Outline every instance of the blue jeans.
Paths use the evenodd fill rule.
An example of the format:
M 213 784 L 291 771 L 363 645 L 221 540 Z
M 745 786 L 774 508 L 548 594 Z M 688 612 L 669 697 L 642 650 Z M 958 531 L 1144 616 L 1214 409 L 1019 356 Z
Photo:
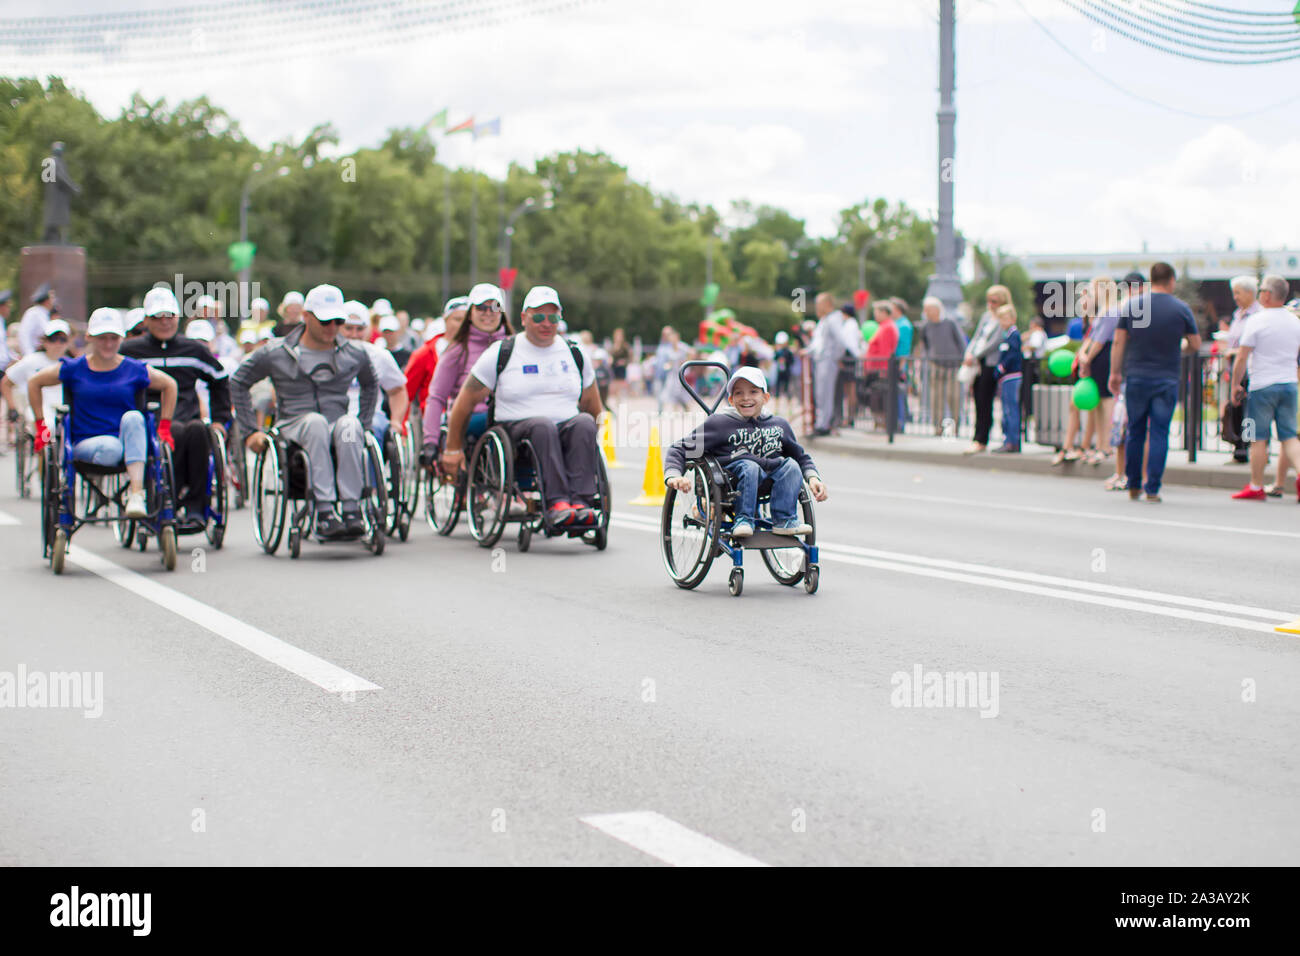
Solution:
M 1143 488 L 1149 495 L 1159 494 L 1167 457 L 1170 423 L 1177 403 L 1178 383 L 1176 379 L 1127 378 L 1124 383 L 1124 398 L 1128 416 L 1128 437 L 1126 447 L 1126 469 L 1129 489 Z M 1150 445 L 1146 463 L 1147 477 L 1146 485 L 1142 484 L 1144 448 L 1147 442 L 1149 429 Z
M 1002 408 L 1002 424 L 1004 446 L 1017 448 L 1021 445 L 1020 396 L 1022 380 L 1022 373 L 1013 373 L 1003 377 L 998 385 Z
M 774 526 L 797 520 L 797 510 L 798 497 L 802 484 L 802 475 L 797 462 L 792 459 L 784 459 L 781 464 L 768 473 L 755 461 L 745 459 L 725 465 L 725 469 L 736 478 L 738 496 L 734 504 L 734 515 L 737 520 L 744 518 L 753 522 L 756 515 L 758 486 L 765 477 L 771 477 L 770 510 Z
M 118 436 L 103 435 L 82 439 L 73 446 L 73 459 L 101 466 L 113 466 L 124 463 L 131 464 L 146 461 L 146 443 L 145 422 L 142 413 L 135 409 L 122 414 Z
M 1267 442 L 1270 437 L 1270 425 L 1275 425 L 1278 441 L 1286 441 L 1297 436 L 1297 384 L 1293 382 L 1266 386 L 1249 392 L 1246 405 L 1245 421 L 1252 423 L 1253 440 Z

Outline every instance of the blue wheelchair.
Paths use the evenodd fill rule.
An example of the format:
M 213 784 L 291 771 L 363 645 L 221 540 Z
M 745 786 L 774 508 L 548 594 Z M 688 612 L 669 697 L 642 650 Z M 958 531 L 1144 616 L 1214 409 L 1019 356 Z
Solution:
M 126 518 L 125 511 L 128 488 L 125 464 L 100 465 L 74 460 L 69 425 L 75 395 L 65 388 L 64 403 L 56 408 L 58 417 L 51 443 L 44 450 L 42 493 L 42 533 L 43 555 L 56 575 L 63 572 L 67 551 L 73 535 L 84 525 L 112 525 L 121 540 L 129 528 L 133 535 L 152 535 L 159 541 L 161 562 L 166 570 L 173 571 L 177 561 L 177 538 L 173 512 L 170 453 L 168 447 L 157 440 L 155 420 L 158 404 L 146 402 L 146 391 L 137 393 L 137 406 L 145 416 L 146 448 L 144 483 L 147 514 L 144 518 Z
M 188 529 L 176 526 L 176 535 L 203 533 L 213 548 L 219 550 L 223 545 L 230 505 L 229 501 L 232 485 L 229 464 L 227 433 L 220 425 L 209 424 L 207 429 L 208 453 L 205 480 L 206 491 L 203 514 L 203 527 Z M 129 519 L 113 525 L 115 536 L 120 546 L 129 549 L 133 544 L 142 552 L 146 550 L 151 531 L 148 526 Z M 169 449 L 164 449 L 168 483 L 174 494 L 178 486 L 175 479 L 173 458 Z
M 809 595 L 818 591 L 819 570 L 813 497 L 805 482 L 797 499 L 803 521 L 813 530 L 800 538 L 773 534 L 770 507 L 771 479 L 763 479 L 758 488 L 758 504 L 753 536 L 736 539 L 730 535 L 734 519 L 733 506 L 737 494 L 734 479 L 714 456 L 706 454 L 687 458 L 683 476 L 692 482 L 692 491 L 685 494 L 670 486 L 666 490 L 661 516 L 662 554 L 666 570 L 676 585 L 684 589 L 694 589 L 705 579 L 715 558 L 725 554 L 733 562 L 727 585 L 732 596 L 741 596 L 744 581 L 743 552 L 756 549 L 772 577 L 783 585 L 793 587 L 802 582 Z M 721 368 L 724 383 L 732 371 L 721 362 L 687 361 L 677 372 L 682 385 L 707 414 L 713 414 L 725 396 L 721 391 L 710 405 L 687 380 L 686 373 L 692 367 Z

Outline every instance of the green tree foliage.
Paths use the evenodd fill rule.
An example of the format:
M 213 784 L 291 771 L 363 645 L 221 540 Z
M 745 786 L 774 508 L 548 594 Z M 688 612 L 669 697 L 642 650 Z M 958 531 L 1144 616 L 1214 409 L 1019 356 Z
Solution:
M 563 294 L 570 323 L 604 334 L 619 326 L 653 341 L 666 323 L 692 338 L 703 313 L 698 301 L 709 271 L 723 289 L 718 302 L 767 335 L 790 323 L 793 290 L 829 288 L 846 299 L 857 286 L 857 249 L 869 238 L 868 288 L 918 301 L 924 289 L 934 242 L 930 225 L 902 204 L 862 203 L 844 211 L 835 237 L 809 238 L 803 221 L 776 207 L 735 203 L 730 214 L 654 192 L 606 154 L 578 151 L 542 158 L 531 168 L 512 165 L 503 180 L 439 164 L 437 142 L 422 128 L 396 128 L 377 146 L 338 156 L 336 130 L 321 124 L 299 142 L 277 142 L 264 150 L 246 139 L 234 119 L 205 98 L 170 105 L 136 96 L 115 118 L 105 118 L 59 79 L 0 78 L 0 287 L 16 282 L 19 248 L 40 239 L 42 197 L 39 167 L 53 140 L 65 141 L 67 164 L 84 193 L 74 202 L 69 237 L 88 251 L 90 306 L 135 304 L 154 281 L 229 281 L 228 245 L 239 238 L 240 196 L 249 189 L 248 237 L 258 247 L 252 276 L 274 302 L 284 291 L 330 280 L 364 302 L 383 295 L 415 314 L 435 312 L 446 295 L 463 292 L 473 280 L 495 281 L 502 256 L 504 219 L 526 199 L 553 196 L 554 207 L 519 216 L 511 244 L 511 265 L 520 269 L 514 301 L 533 283 L 552 284 Z M 450 202 L 450 291 L 441 287 L 444 220 Z M 478 270 L 471 276 L 470 215 L 477 195 Z

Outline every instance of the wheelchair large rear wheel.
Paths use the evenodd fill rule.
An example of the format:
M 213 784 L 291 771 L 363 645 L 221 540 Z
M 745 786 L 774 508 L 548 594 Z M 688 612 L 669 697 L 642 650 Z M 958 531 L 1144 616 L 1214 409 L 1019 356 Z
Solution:
M 795 586 L 805 577 L 806 553 L 798 544 L 795 539 L 791 537 L 791 546 L 787 548 L 761 550 L 760 554 L 765 565 L 775 580 L 786 586 Z M 806 484 L 800 490 L 798 502 L 802 521 L 812 527 L 812 533 L 800 537 L 807 546 L 814 546 L 816 542 L 816 525 L 811 494 Z M 760 517 L 770 520 L 770 506 L 765 501 L 760 507 Z
M 456 526 L 464 506 L 465 473 L 463 468 L 458 480 L 451 482 L 444 482 L 441 475 L 426 473 L 423 480 L 424 488 L 425 516 L 430 527 L 440 536 L 449 536 Z
M 373 434 L 367 432 L 365 441 L 366 449 L 366 460 L 363 472 L 364 484 L 362 502 L 363 510 L 368 502 L 372 519 L 378 523 L 378 529 L 382 534 L 389 527 L 390 513 L 396 510 L 396 503 L 389 497 L 387 471 L 382 453 L 377 440 Z
M 265 552 L 273 555 L 278 548 L 284 530 L 288 495 L 288 481 L 287 462 L 276 443 L 269 439 L 266 448 L 257 454 L 254 460 L 251 491 L 255 539 Z
M 722 510 L 720 488 L 710 479 L 707 469 L 698 461 L 688 461 L 684 475 L 691 482 L 692 491 L 685 494 L 670 486 L 666 488 L 661 520 L 661 544 L 665 567 L 673 581 L 681 588 L 693 589 L 705 578 L 714 559 Z
M 491 548 L 498 542 L 507 523 L 514 485 L 514 456 L 508 434 L 502 426 L 493 426 L 484 433 L 477 443 L 470 461 L 467 494 L 468 515 L 471 533 L 482 547 Z
M 382 470 L 380 474 L 383 482 L 386 486 L 387 508 L 384 530 L 388 536 L 397 536 L 403 513 L 403 503 L 407 496 L 405 457 L 401 436 L 396 433 L 395 426 L 390 428 L 385 444 L 385 454 L 381 455 Z
M 598 550 L 604 551 L 607 545 L 611 503 L 611 489 L 604 454 L 597 454 L 596 482 L 597 494 L 596 504 L 599 514 L 598 525 L 583 536 L 584 542 L 591 544 Z
M 21 419 L 18 423 L 18 432 L 16 438 L 15 451 L 16 487 L 20 498 L 31 498 L 30 473 L 32 460 L 36 457 L 32 449 L 32 443 L 24 422 Z
M 223 434 L 223 440 L 226 448 L 224 465 L 225 481 L 228 491 L 228 497 L 233 508 L 240 509 L 245 506 L 249 493 L 249 473 L 246 448 L 243 441 L 243 436 L 237 425 L 232 425 L 228 434 Z
M 220 426 L 211 425 L 209 429 L 210 443 L 210 476 L 208 494 L 208 507 L 211 514 L 206 523 L 205 534 L 214 548 L 219 550 L 223 544 L 229 506 L 229 485 L 226 467 L 227 459 L 227 450 L 224 431 Z
M 60 481 L 60 472 L 53 447 L 48 446 L 42 451 L 43 470 L 41 510 L 42 540 L 42 556 L 45 560 L 50 558 L 56 529 L 58 528 L 59 506 L 61 494 Z

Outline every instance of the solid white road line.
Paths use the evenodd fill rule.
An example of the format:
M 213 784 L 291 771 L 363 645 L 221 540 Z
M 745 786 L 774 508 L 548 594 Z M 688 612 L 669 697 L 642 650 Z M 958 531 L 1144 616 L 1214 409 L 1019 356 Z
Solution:
M 767 867 L 765 863 L 731 849 L 656 812 L 650 811 L 631 812 L 583 816 L 579 819 L 586 824 L 672 866 L 689 867 Z
M 830 561 L 974 584 L 1145 613 L 1272 633 L 1278 620 L 1295 616 L 1288 612 L 1207 601 L 1200 599 L 1119 587 L 987 566 L 819 542 L 819 557 L 822 562 Z M 614 514 L 611 519 L 616 526 L 654 533 L 659 530 L 658 523 Z M 1208 612 L 1203 610 L 1228 610 L 1266 619 L 1273 624 Z M 1147 597 L 1147 601 L 1128 600 L 1118 596 Z M 1154 604 L 1153 599 L 1182 607 L 1167 607 Z
M 0 526 L 17 525 L 21 524 L 20 520 L 16 517 L 0 510 Z
M 943 496 L 934 496 L 835 486 L 834 492 L 877 497 L 893 498 L 936 504 L 951 504 L 974 510 L 992 509 L 1066 517 L 1071 517 L 1178 528 L 1193 530 L 1300 539 L 1300 532 L 1271 530 L 1139 517 L 1109 513 L 1082 512 L 1055 508 L 1003 503 L 992 503 L 984 501 Z M 1116 492 L 1123 499 L 1127 496 Z
M 166 609 L 272 663 L 333 693 L 378 690 L 379 686 L 203 603 L 82 548 L 68 551 L 67 560 L 113 583 Z

